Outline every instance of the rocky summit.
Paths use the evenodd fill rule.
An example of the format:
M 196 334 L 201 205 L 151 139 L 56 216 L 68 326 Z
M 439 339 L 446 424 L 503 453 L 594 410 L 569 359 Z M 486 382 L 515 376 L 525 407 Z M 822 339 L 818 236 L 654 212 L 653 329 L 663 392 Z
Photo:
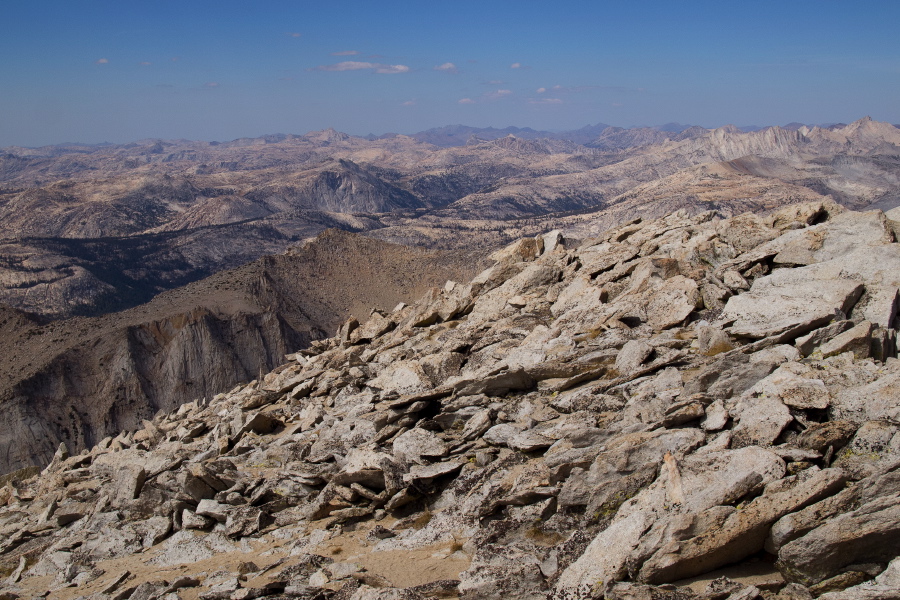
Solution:
M 492 255 L 493 265 L 470 281 L 432 289 L 417 302 L 343 323 L 335 337 L 315 342 L 266 376 L 205 401 L 193 401 L 72 456 L 61 446 L 49 466 L 9 474 L 0 490 L 0 598 L 219 599 L 282 598 L 375 600 L 463 597 L 467 599 L 766 600 L 866 600 L 900 598 L 900 373 L 896 347 L 900 252 L 892 212 L 852 212 L 826 201 L 786 206 L 767 216 L 674 213 L 659 220 L 630 222 L 588 239 L 567 239 L 559 232 L 520 240 Z

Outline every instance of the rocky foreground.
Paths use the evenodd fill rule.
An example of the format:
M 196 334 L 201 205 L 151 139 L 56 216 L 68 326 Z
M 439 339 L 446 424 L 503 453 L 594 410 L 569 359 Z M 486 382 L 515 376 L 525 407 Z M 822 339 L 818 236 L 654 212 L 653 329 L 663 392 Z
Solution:
M 193 402 L 72 457 L 63 447 L 41 474 L 25 471 L 8 477 L 0 495 L 0 565 L 7 576 L 0 597 L 175 599 L 319 598 L 618 599 L 900 599 L 900 368 L 895 344 L 900 262 L 893 221 L 879 211 L 856 213 L 817 203 L 789 206 L 765 218 L 749 214 L 722 221 L 713 213 L 625 224 L 594 239 L 572 242 L 555 233 L 520 241 L 493 255 L 497 263 L 467 284 L 448 283 L 411 305 L 343 324 L 337 337 L 315 343 L 264 378 L 208 400 Z

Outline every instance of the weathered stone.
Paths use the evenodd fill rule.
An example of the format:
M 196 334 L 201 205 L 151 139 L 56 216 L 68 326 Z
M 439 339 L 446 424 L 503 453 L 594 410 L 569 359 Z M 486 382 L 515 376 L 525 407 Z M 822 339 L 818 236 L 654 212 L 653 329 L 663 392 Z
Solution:
M 816 409 L 821 410 L 827 408 L 830 402 L 830 395 L 823 382 L 819 379 L 808 377 L 813 374 L 810 368 L 795 362 L 787 362 L 781 366 L 774 372 L 753 386 L 749 391 L 755 395 L 777 397 L 787 406 L 799 409 Z
M 197 515 L 208 517 L 220 522 L 224 522 L 227 520 L 229 511 L 231 507 L 228 505 L 222 504 L 210 499 L 203 499 L 198 503 L 196 511 L 195 511 Z
M 707 326 L 703 326 L 697 328 L 697 337 L 698 349 L 701 354 L 708 356 L 714 356 L 718 354 L 732 350 L 735 347 L 729 335 L 719 327 Z
M 386 510 L 391 511 L 406 505 L 416 500 L 420 497 L 407 488 L 404 488 L 391 497 L 385 506 Z
M 726 425 L 730 417 L 729 413 L 721 400 L 716 400 L 705 408 L 705 418 L 700 426 L 706 431 L 714 432 L 722 430 Z
M 863 322 L 848 330 L 836 336 L 823 344 L 817 349 L 817 353 L 825 358 L 846 352 L 852 352 L 857 359 L 868 358 L 871 354 L 872 333 L 874 329 L 874 325 L 867 321 Z
M 201 515 L 197 515 L 195 512 L 188 509 L 184 509 L 181 515 L 181 523 L 183 528 L 188 529 L 206 529 L 210 528 L 214 525 L 215 520 Z
M 756 489 L 783 476 L 784 464 L 777 456 L 758 448 L 751 448 L 689 456 L 681 461 L 666 461 L 668 465 L 654 483 L 621 505 L 610 525 L 594 538 L 580 557 L 564 570 L 556 585 L 556 593 L 563 597 L 580 598 L 596 592 L 598 583 L 601 591 L 624 578 L 628 568 L 641 555 L 648 557 L 675 547 L 669 543 L 675 531 L 683 530 L 689 516 L 738 500 Z M 668 509 L 675 503 L 680 507 L 676 510 Z
M 482 437 L 487 443 L 495 445 L 501 445 L 505 446 L 509 444 L 511 440 L 521 432 L 521 427 L 515 425 L 510 423 L 501 423 L 488 429 Z
M 808 585 L 813 584 L 835 575 L 845 566 L 869 562 L 887 562 L 900 554 L 900 505 L 897 498 L 888 496 L 871 501 L 850 512 L 839 515 L 802 536 L 782 546 L 779 551 L 777 566 L 787 579 Z
M 398 460 L 420 464 L 426 464 L 426 458 L 439 458 L 447 455 L 449 448 L 433 432 L 418 428 L 414 428 L 400 435 L 393 441 L 393 453 Z
M 895 401 L 900 391 L 900 373 L 890 372 L 869 383 L 838 390 L 832 394 L 832 405 L 829 410 L 829 415 L 832 420 L 845 420 L 858 423 L 881 420 L 900 424 L 900 405 Z
M 857 426 L 847 421 L 829 421 L 824 423 L 813 423 L 797 437 L 797 442 L 799 446 L 820 452 L 824 452 L 829 446 L 835 451 L 842 449 L 857 430 Z
M 731 514 L 721 526 L 679 543 L 673 548 L 663 547 L 641 567 L 640 578 L 651 583 L 669 582 L 697 575 L 734 562 L 762 549 L 771 524 L 783 516 L 802 508 L 838 491 L 847 480 L 839 469 L 828 469 L 813 473 L 782 490 L 765 493 L 748 504 L 746 508 Z
M 367 385 L 373 388 L 398 394 L 411 394 L 423 391 L 431 387 L 431 382 L 427 374 L 418 361 L 399 361 L 390 365 L 381 371 L 378 376 L 370 380 Z
M 620 349 L 616 358 L 615 367 L 618 372 L 623 375 L 632 371 L 641 365 L 653 352 L 653 348 L 649 343 L 639 340 L 630 340 Z
M 230 600 L 233 594 L 237 592 L 240 588 L 240 582 L 238 578 L 234 577 L 212 586 L 209 590 L 200 593 L 198 597 L 202 600 Z
M 408 483 L 412 483 L 418 481 L 430 482 L 431 480 L 458 472 L 466 463 L 465 461 L 450 461 L 446 462 L 434 463 L 430 465 L 415 465 L 411 467 L 409 473 L 403 476 L 403 480 Z
M 890 243 L 892 236 L 885 217 L 880 211 L 854 212 L 849 211 L 832 217 L 828 222 L 798 231 L 781 246 L 781 250 L 774 259 L 776 263 L 807 264 L 819 263 L 847 255 L 851 251 L 858 249 L 860 240 L 864 240 L 865 245 L 872 245 Z
M 270 415 L 263 412 L 258 412 L 251 416 L 244 425 L 240 432 L 242 434 L 252 432 L 262 435 L 271 433 L 284 424 L 280 420 Z
M 378 312 L 373 312 L 367 321 L 360 327 L 353 332 L 350 337 L 350 341 L 355 344 L 375 339 L 392 330 L 396 324 L 389 318 Z
M 861 479 L 877 473 L 879 465 L 886 463 L 890 464 L 900 459 L 900 437 L 897 426 L 885 421 L 869 421 L 860 426 L 849 443 L 837 456 L 834 465 L 842 468 L 854 479 Z
M 516 369 L 488 376 L 473 378 L 462 378 L 452 384 L 457 394 L 461 396 L 483 394 L 490 396 L 501 396 L 513 390 L 531 390 L 535 385 L 535 380 L 523 369 Z
M 772 445 L 787 425 L 793 421 L 793 417 L 785 404 L 777 397 L 745 395 L 740 400 L 733 411 L 736 422 L 733 431 L 732 444 L 735 448 L 753 445 Z
M 704 404 L 697 400 L 687 400 L 673 405 L 666 409 L 663 421 L 663 427 L 672 428 L 703 418 L 706 413 Z
M 462 439 L 467 440 L 472 440 L 484 434 L 492 425 L 492 411 L 489 409 L 482 409 L 472 415 L 465 425 L 462 432 Z
M 145 470 L 140 466 L 126 466 L 120 470 L 116 475 L 114 493 L 113 491 L 112 502 L 113 506 L 120 507 L 139 496 L 145 482 L 147 474 Z
M 815 330 L 808 334 L 800 337 L 795 340 L 795 345 L 803 357 L 808 356 L 814 352 L 816 348 L 855 326 L 853 322 L 849 320 L 842 320 L 830 324 Z
M 702 301 L 697 284 L 694 280 L 680 275 L 677 275 L 666 280 L 661 287 L 656 290 L 647 306 L 647 324 L 657 330 L 666 329 L 682 323 L 695 309 L 699 307 Z
M 836 310 L 847 315 L 864 289 L 858 282 L 850 280 L 823 280 L 806 283 L 786 283 L 782 285 L 757 285 L 766 278 L 755 282 L 750 291 L 730 298 L 719 320 L 731 324 L 729 332 L 735 336 L 757 339 L 778 335 L 785 341 L 792 340 L 808 332 L 827 324 L 835 317 Z
M 257 533 L 268 525 L 274 521 L 268 513 L 254 506 L 241 506 L 228 511 L 225 523 L 225 534 L 231 538 L 239 538 L 249 536 Z
M 872 580 L 838 591 L 827 592 L 818 597 L 822 600 L 900 600 L 900 558 L 894 558 L 885 570 Z
M 713 398 L 726 399 L 739 396 L 769 374 L 782 363 L 799 358 L 799 354 L 793 347 L 781 345 L 747 355 L 737 352 L 725 354 L 705 367 L 694 377 L 686 382 L 682 396 L 704 392 Z
M 628 582 L 619 582 L 612 586 L 602 597 L 607 600 L 694 600 L 698 597 L 685 589 L 661 589 L 657 587 L 644 584 Z M 602 589 L 602 583 L 598 581 L 597 590 Z
M 542 600 L 546 598 L 548 590 L 539 566 L 540 562 L 536 557 L 514 546 L 499 545 L 491 544 L 474 556 L 471 566 L 460 574 L 459 592 L 462 597 L 474 600 L 490 600 L 507 595 L 524 600 Z
M 536 238 L 523 238 L 491 254 L 490 259 L 498 263 L 528 261 L 533 260 L 539 256 L 543 250 L 543 238 L 540 237 Z
M 870 282 L 866 286 L 866 292 L 859 304 L 854 310 L 853 316 L 861 318 L 879 327 L 886 329 L 894 327 L 898 311 L 899 298 L 897 285 L 878 285 Z

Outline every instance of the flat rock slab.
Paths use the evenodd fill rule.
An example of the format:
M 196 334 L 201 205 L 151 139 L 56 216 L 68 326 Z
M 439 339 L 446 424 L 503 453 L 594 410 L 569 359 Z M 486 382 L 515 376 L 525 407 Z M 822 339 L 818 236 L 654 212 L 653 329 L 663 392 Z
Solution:
M 796 337 L 826 324 L 832 320 L 838 311 L 847 313 L 862 293 L 864 287 L 856 281 L 841 279 L 790 284 L 760 288 L 755 283 L 751 291 L 729 298 L 719 320 L 726 322 L 733 321 L 729 331 L 734 336 L 758 339 L 783 334 L 787 337 Z
M 810 585 L 835 575 L 846 565 L 870 562 L 886 562 L 900 554 L 900 504 L 896 495 L 876 499 L 851 512 L 839 515 L 801 537 L 788 543 L 781 548 L 776 566 L 790 579 L 806 585 Z
M 458 472 L 467 463 L 464 461 L 455 461 L 451 462 L 436 463 L 429 465 L 416 465 L 410 468 L 410 472 L 403 475 L 404 482 L 409 483 L 416 481 L 423 481 L 427 482 L 440 477 Z
M 400 459 L 420 464 L 424 464 L 424 458 L 436 458 L 445 456 L 448 452 L 448 446 L 436 436 L 433 432 L 417 428 L 403 433 L 394 440 L 393 446 L 394 456 Z

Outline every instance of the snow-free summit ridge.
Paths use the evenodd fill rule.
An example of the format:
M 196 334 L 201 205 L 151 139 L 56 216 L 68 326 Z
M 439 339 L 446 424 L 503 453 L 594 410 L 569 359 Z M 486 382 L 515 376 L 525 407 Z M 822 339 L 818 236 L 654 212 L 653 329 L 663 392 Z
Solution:
M 534 598 L 854 600 L 896 598 L 900 579 L 900 365 L 895 355 L 900 258 L 895 221 L 880 211 L 853 212 L 825 202 L 787 206 L 768 216 L 674 213 L 660 220 L 630 222 L 589 240 L 566 240 L 559 232 L 521 240 L 492 255 L 495 264 L 466 284 L 449 283 L 407 306 L 344 323 L 336 337 L 315 343 L 261 380 L 148 420 L 142 429 L 117 435 L 74 457 L 62 447 L 43 473 L 10 477 L 0 493 L 0 563 L 7 574 L 3 597 L 94 598 L 470 598 Z M 720 569 L 737 564 L 753 578 Z

